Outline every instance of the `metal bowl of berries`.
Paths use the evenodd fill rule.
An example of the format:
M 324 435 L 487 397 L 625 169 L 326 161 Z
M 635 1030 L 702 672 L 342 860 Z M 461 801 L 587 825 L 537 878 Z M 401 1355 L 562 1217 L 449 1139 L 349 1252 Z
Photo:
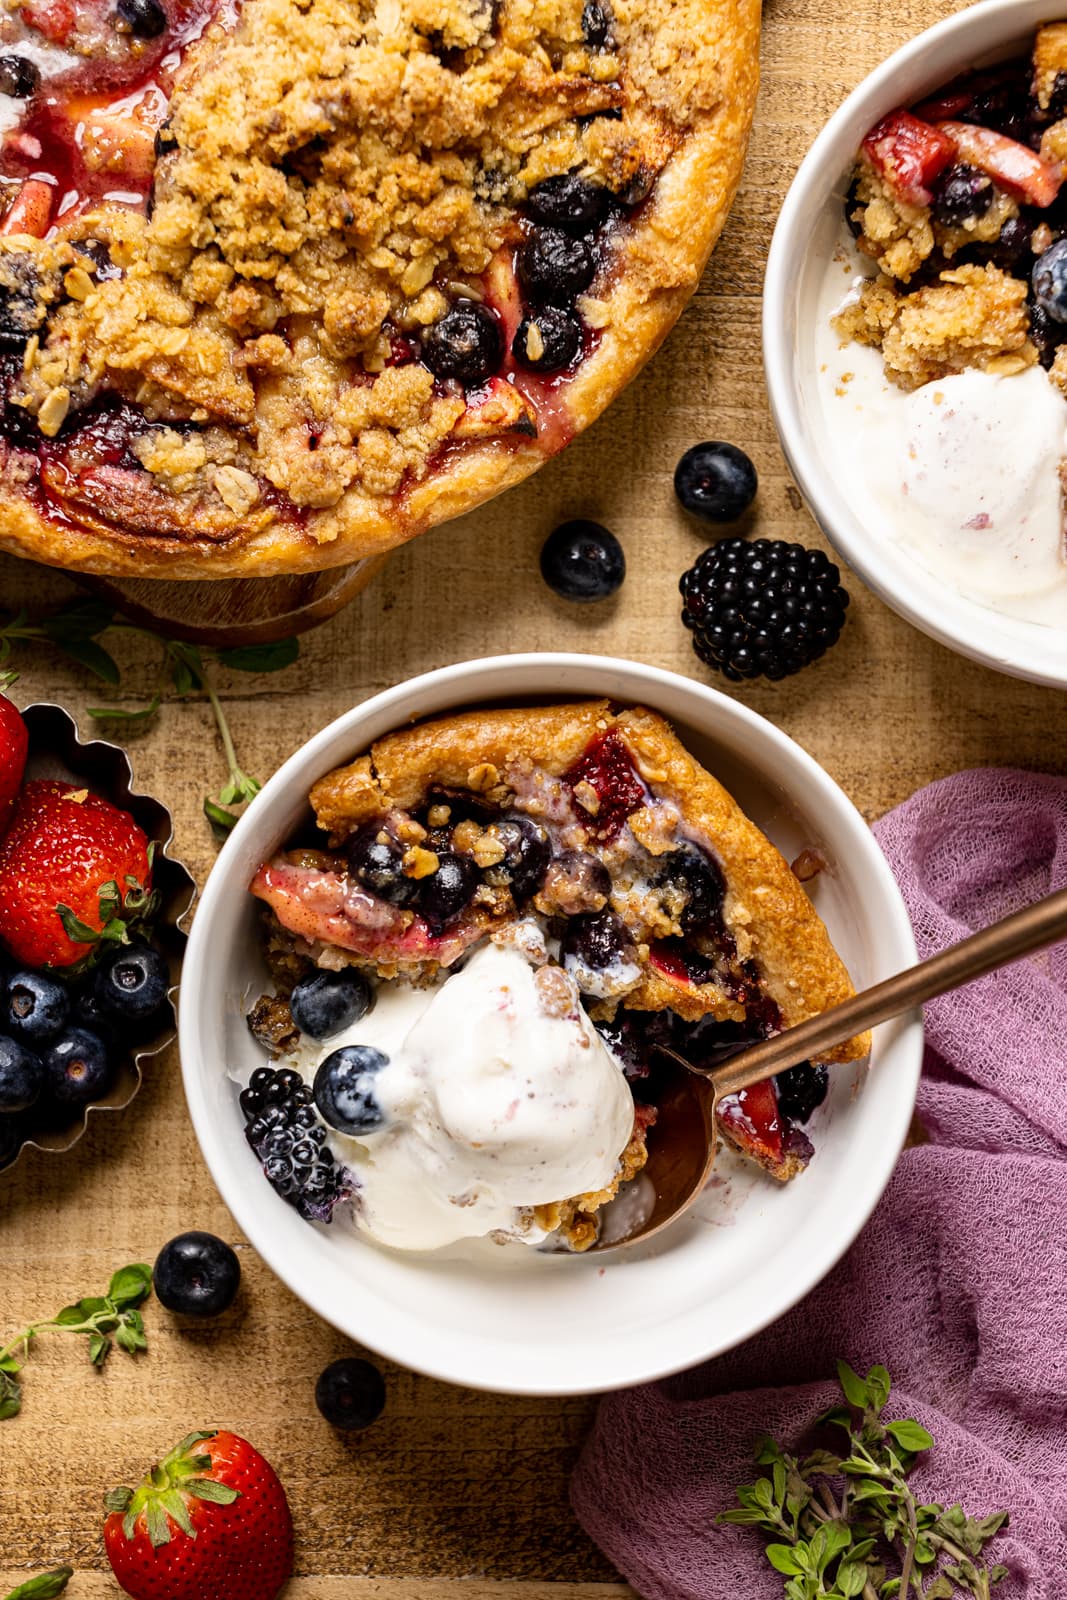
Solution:
M 125 1109 L 137 1093 L 146 1064 L 172 1041 L 175 1023 L 174 992 L 186 937 L 180 925 L 194 898 L 196 884 L 171 853 L 171 814 L 158 800 L 135 791 L 129 758 L 119 746 L 100 740 L 81 742 L 73 718 L 59 705 L 34 704 L 21 713 L 0 696 L 0 741 L 3 751 L 0 806 L 0 1169 L 12 1165 L 27 1145 L 49 1152 L 66 1152 L 82 1137 L 88 1116 Z
M 1061 476 L 1067 406 L 1059 379 L 1067 370 L 1067 200 L 1063 88 L 1067 81 L 1067 28 L 1041 0 L 982 0 L 917 36 L 865 78 L 830 119 L 802 163 L 783 204 L 769 252 L 764 294 L 763 338 L 769 398 L 787 458 L 810 511 L 840 554 L 894 610 L 947 647 L 1000 671 L 1055 687 L 1067 686 L 1067 568 L 1062 545 Z
M 295 1139 L 316 1120 L 299 1073 L 269 1063 L 262 1042 L 294 1024 L 290 1006 L 255 1014 L 277 971 L 265 962 L 261 903 L 248 891 L 276 852 L 309 833 L 311 786 L 395 729 L 452 710 L 607 698 L 620 706 L 645 706 L 669 719 L 686 748 L 714 773 L 790 862 L 807 850 L 823 867 L 808 889 L 857 987 L 871 983 L 914 961 L 914 940 L 900 894 L 866 824 L 836 784 L 786 735 L 733 699 L 681 676 L 625 661 L 579 655 L 535 654 L 462 663 L 401 684 L 352 709 L 315 736 L 280 768 L 237 825 L 205 885 L 185 961 L 179 1028 L 186 1096 L 206 1163 L 237 1222 L 271 1268 L 311 1308 L 357 1341 L 419 1371 L 472 1387 L 515 1393 L 581 1393 L 616 1388 L 682 1369 L 734 1345 L 783 1313 L 820 1280 L 856 1236 L 889 1180 L 910 1121 L 921 1061 L 921 1020 L 916 1014 L 878 1031 L 870 1070 L 842 1066 L 810 1122 L 817 1154 L 799 1181 L 779 1187 L 764 1172 L 734 1170 L 722 1154 L 710 1189 L 687 1215 L 650 1241 L 605 1254 L 566 1254 L 484 1239 L 425 1250 L 387 1248 L 359 1233 L 341 1205 L 326 1224 L 316 1212 L 334 1180 L 328 1172 L 299 1194 L 273 1184 L 260 1155 L 269 1124 L 288 1119 Z M 351 1006 L 358 995 L 335 995 L 325 981 L 313 1004 Z M 300 1024 L 322 1036 L 321 1018 Z

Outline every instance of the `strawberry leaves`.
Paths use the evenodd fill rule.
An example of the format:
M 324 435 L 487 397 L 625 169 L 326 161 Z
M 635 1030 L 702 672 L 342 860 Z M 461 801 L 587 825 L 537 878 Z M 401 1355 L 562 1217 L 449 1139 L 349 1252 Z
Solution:
M 89 1361 L 97 1368 L 102 1367 L 115 1343 L 128 1354 L 134 1355 L 148 1348 L 143 1319 L 139 1308 L 150 1295 L 152 1287 L 151 1268 L 144 1264 L 133 1264 L 120 1269 L 112 1277 L 106 1295 L 85 1297 L 61 1309 L 52 1320 L 30 1325 L 0 1351 L 0 1421 L 13 1417 L 21 1411 L 22 1395 L 19 1374 L 34 1341 L 40 1333 L 50 1330 L 83 1334 L 87 1337 Z
M 126 873 L 122 889 L 114 878 L 101 885 L 98 899 L 99 929 L 88 924 L 68 905 L 60 902 L 55 908 L 67 937 L 75 943 L 96 947 L 107 943 L 130 944 L 130 930 L 147 929 L 162 902 L 158 892 L 149 890 L 134 876 Z M 150 846 L 150 859 L 154 846 Z
M 209 1475 L 213 1467 L 213 1457 L 196 1449 L 202 1441 L 217 1437 L 212 1431 L 199 1431 L 189 1435 L 157 1465 L 136 1490 L 123 1487 L 110 1490 L 104 1496 L 105 1510 L 110 1514 L 120 1514 L 123 1519 L 123 1535 L 128 1542 L 136 1536 L 138 1520 L 143 1514 L 146 1534 L 154 1551 L 171 1542 L 171 1521 L 189 1538 L 195 1540 L 197 1532 L 189 1511 L 188 1498 L 219 1505 L 230 1505 L 240 1498 L 240 1490 Z
M 960 1594 L 990 1600 L 991 1590 L 1008 1572 L 1001 1564 L 988 1569 L 983 1560 L 984 1547 L 1009 1520 L 1004 1511 L 979 1519 L 967 1516 L 959 1505 L 919 1504 L 906 1481 L 919 1456 L 934 1446 L 933 1436 L 914 1419 L 881 1420 L 891 1392 L 891 1378 L 884 1366 L 873 1366 L 863 1378 L 844 1362 L 838 1362 L 838 1376 L 845 1402 L 817 1417 L 816 1424 L 844 1430 L 846 1439 L 842 1454 L 818 1448 L 799 1460 L 767 1436 L 758 1442 L 755 1460 L 771 1473 L 737 1489 L 738 1506 L 719 1514 L 717 1522 L 758 1528 L 771 1540 L 764 1549 L 771 1566 L 785 1578 L 784 1600 L 902 1600 L 913 1595 L 925 1600 L 954 1600 Z

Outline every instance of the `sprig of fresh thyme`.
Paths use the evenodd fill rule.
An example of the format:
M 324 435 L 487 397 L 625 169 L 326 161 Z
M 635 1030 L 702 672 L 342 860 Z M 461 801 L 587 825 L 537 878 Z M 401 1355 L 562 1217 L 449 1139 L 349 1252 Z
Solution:
M 121 675 L 117 662 L 100 641 L 100 636 L 110 631 L 137 634 L 157 642 L 163 654 L 155 690 L 146 705 L 133 709 L 111 706 L 89 707 L 89 715 L 97 720 L 142 725 L 156 715 L 169 692 L 182 698 L 201 693 L 207 698 L 216 721 L 229 776 L 216 797 L 206 796 L 203 811 L 217 832 L 227 833 L 238 819 L 229 807 L 245 804 L 259 792 L 260 783 L 240 766 L 227 719 L 207 662 L 213 661 L 230 670 L 245 672 L 276 672 L 289 666 L 298 658 L 300 646 L 296 637 L 267 644 L 205 650 L 121 619 L 102 601 L 87 599 L 72 602 L 38 621 L 31 621 L 25 609 L 0 620 L 0 668 L 5 664 L 19 644 L 40 644 L 51 646 L 108 685 L 118 687 Z
M 147 1348 L 143 1319 L 138 1309 L 149 1296 L 152 1288 L 152 1272 L 150 1266 L 134 1263 L 113 1274 L 106 1295 L 84 1298 L 63 1308 L 54 1318 L 30 1325 L 0 1350 L 0 1421 L 16 1416 L 21 1409 L 22 1391 L 19 1376 L 34 1341 L 43 1332 L 54 1331 L 88 1336 L 88 1357 L 95 1367 L 102 1366 L 114 1344 L 132 1356 Z
M 737 1489 L 738 1507 L 719 1514 L 718 1522 L 754 1526 L 770 1537 L 765 1551 L 772 1566 L 785 1577 L 785 1600 L 888 1600 L 913 1594 L 925 1600 L 951 1600 L 961 1594 L 989 1600 L 993 1586 L 1008 1574 L 1005 1566 L 986 1567 L 983 1547 L 1008 1521 L 1008 1512 L 996 1512 L 980 1520 L 967 1516 L 959 1505 L 919 1504 L 906 1481 L 919 1456 L 935 1444 L 929 1432 L 914 1420 L 882 1421 L 892 1382 L 884 1366 L 874 1366 L 863 1379 L 844 1362 L 837 1363 L 845 1404 L 831 1409 L 816 1421 L 844 1430 L 848 1440 L 843 1454 L 818 1448 L 799 1460 L 767 1436 L 759 1441 L 755 1461 L 771 1473 Z

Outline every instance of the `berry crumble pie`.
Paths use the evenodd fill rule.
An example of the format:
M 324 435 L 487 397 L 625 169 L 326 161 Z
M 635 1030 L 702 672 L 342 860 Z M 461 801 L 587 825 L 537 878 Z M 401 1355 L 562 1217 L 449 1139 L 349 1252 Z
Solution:
M 756 90 L 759 6 L 752 0 L 247 0 L 27 0 L 0 21 L 0 549 L 87 572 L 188 578 L 262 575 L 327 567 L 386 550 L 520 481 L 593 420 L 661 342 L 695 287 L 738 184 Z
M 387 1243 L 433 1247 L 454 1238 L 487 1233 L 585 1250 L 598 1239 L 598 1213 L 642 1168 L 655 1133 L 662 1045 L 708 1064 L 851 996 L 852 983 L 804 889 L 773 846 L 655 712 L 594 702 L 456 714 L 389 734 L 350 765 L 327 774 L 310 792 L 316 828 L 263 864 L 250 887 L 264 903 L 264 950 L 276 989 L 251 1007 L 249 1027 L 282 1066 L 258 1068 L 242 1097 L 249 1141 L 276 1187 L 306 1215 L 326 1220 L 339 1200 L 353 1199 L 356 1224 Z M 804 1126 L 827 1091 L 826 1065 L 807 1062 L 720 1105 L 723 1139 L 781 1182 L 797 1176 L 813 1154 Z M 334 1130 L 310 1192 L 293 1156 L 298 1127 Z M 870 1046 L 865 1034 L 830 1052 L 826 1061 L 856 1061 Z M 419 1186 L 427 1169 L 446 1193 L 439 1217 Z M 555 1191 L 576 1160 L 586 1183 Z M 494 1209 L 485 1196 L 506 1192 L 507 1203 Z M 272 1095 L 287 1108 L 272 1115 Z

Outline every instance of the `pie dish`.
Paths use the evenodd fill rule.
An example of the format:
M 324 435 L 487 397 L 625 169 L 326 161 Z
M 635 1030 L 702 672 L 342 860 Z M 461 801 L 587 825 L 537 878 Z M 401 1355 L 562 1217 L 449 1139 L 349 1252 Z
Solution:
M 370 973 L 379 994 L 427 990 L 440 997 L 469 973 L 458 1013 L 425 996 L 427 1048 L 415 1075 L 432 1076 L 480 994 L 475 974 L 489 943 L 500 979 L 465 1047 L 474 1053 L 502 1006 L 514 1006 L 533 966 L 531 1003 L 518 1009 L 515 1022 L 531 1044 L 531 1060 L 509 1058 L 503 1102 L 508 1127 L 540 1100 L 559 1099 L 558 1125 L 586 1092 L 595 1102 L 575 1138 L 599 1137 L 619 1072 L 583 1081 L 597 1039 L 590 1033 L 567 1058 L 562 1094 L 552 1073 L 549 1017 L 591 1022 L 634 1097 L 590 1193 L 537 1195 L 514 1214 L 512 1235 L 582 1251 L 597 1242 L 600 1211 L 641 1171 L 656 1130 L 658 1046 L 668 1046 L 703 1065 L 820 1012 L 854 993 L 849 977 L 804 889 L 780 854 L 657 712 L 602 700 L 464 712 L 389 733 L 354 762 L 324 775 L 309 792 L 317 828 L 261 865 L 250 887 L 266 908 L 264 949 L 276 990 L 252 1005 L 250 1027 L 271 1052 L 298 1064 L 304 987 L 314 973 Z M 450 1119 L 437 1089 L 429 1113 L 409 1110 L 411 1082 L 400 1083 L 392 1116 L 380 1088 L 362 1083 L 359 1120 L 367 1149 L 342 1139 L 337 1157 L 352 1160 L 343 1182 L 320 1174 L 306 1195 L 285 1160 L 294 1139 L 254 1120 L 274 1094 L 262 1073 L 247 1102 L 248 1137 L 272 1181 L 306 1215 L 327 1220 L 321 1199 L 353 1200 L 356 1222 L 371 1231 L 377 1184 L 405 1116 L 419 1117 L 419 1159 Z M 782 1183 L 802 1173 L 814 1151 L 803 1127 L 828 1091 L 826 1066 L 807 1063 L 720 1103 L 719 1126 L 726 1143 Z M 456 1237 L 479 1236 L 479 1195 L 516 1148 L 509 1132 L 507 1147 L 477 1171 L 448 1162 Z M 320 1053 L 306 1071 L 326 1125 L 348 1131 L 322 1085 Z M 462 1111 L 463 1140 L 479 1150 L 501 1134 L 489 1115 L 472 1130 L 469 1103 Z M 829 1052 L 828 1061 L 857 1061 L 871 1046 L 866 1033 Z M 495 1094 L 496 1067 L 484 1083 L 463 1078 L 463 1100 Z M 376 1085 L 397 1068 L 380 1052 L 372 1058 Z M 366 1051 L 368 1025 L 361 1010 L 350 1043 Z M 401 1053 L 409 1047 L 387 1026 L 380 1042 Z M 309 1093 L 299 1122 L 314 1131 Z M 534 1142 L 546 1123 L 531 1122 Z
M 695 287 L 738 184 L 757 83 L 757 0 L 515 0 L 383 1 L 355 7 L 332 0 L 127 0 L 33 0 L 0 21 L 0 193 L 2 549 L 76 570 L 185 578 L 263 575 L 327 567 L 384 551 L 521 480 L 595 418 L 662 340 Z

